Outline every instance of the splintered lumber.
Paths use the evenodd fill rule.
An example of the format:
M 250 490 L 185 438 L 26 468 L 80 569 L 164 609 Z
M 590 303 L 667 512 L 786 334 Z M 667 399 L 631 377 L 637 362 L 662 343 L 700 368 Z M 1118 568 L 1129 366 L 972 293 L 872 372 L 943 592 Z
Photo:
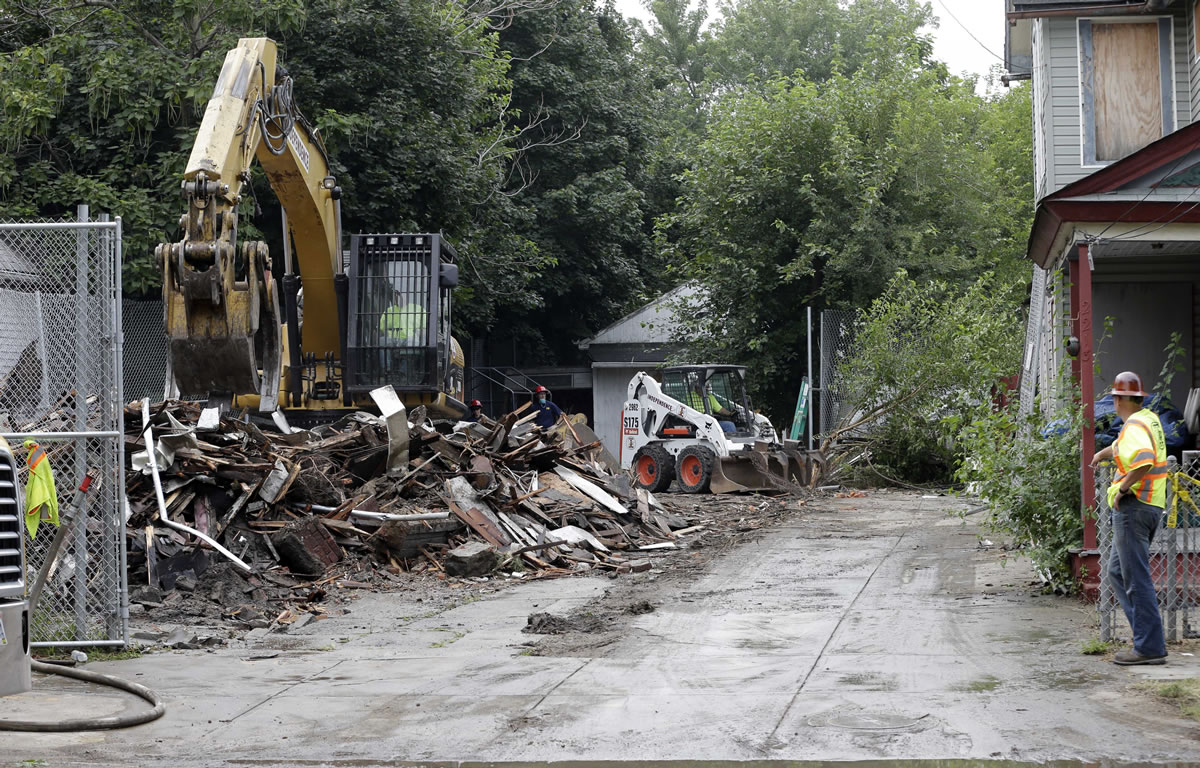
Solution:
M 539 483 L 544 487 L 546 498 L 555 498 L 555 494 L 559 497 L 572 500 L 576 500 L 581 503 L 589 505 L 593 503 L 592 499 L 556 474 L 544 471 L 539 477 Z
M 219 538 L 231 521 L 258 489 L 261 483 L 245 489 L 241 495 L 224 515 L 218 524 L 214 535 Z
M 489 543 L 495 546 L 505 546 L 512 543 L 511 539 L 504 533 L 499 520 L 479 497 L 466 479 L 459 476 L 445 481 L 445 490 L 450 499 L 450 505 L 455 514 Z
M 500 556 L 497 564 L 523 560 L 537 578 L 564 576 L 594 568 L 628 570 L 619 554 L 662 543 L 672 528 L 686 529 L 692 522 L 670 513 L 659 499 L 631 487 L 628 477 L 596 461 L 601 448 L 585 425 L 564 422 L 549 430 L 531 423 L 537 411 L 528 403 L 493 422 L 469 423 L 425 418 L 422 408 L 407 412 L 408 460 L 396 463 L 399 411 L 389 421 L 360 411 L 306 431 L 293 430 L 281 419 L 225 414 L 190 403 L 169 401 L 150 410 L 127 406 L 126 458 L 140 456 L 146 470 L 128 472 L 130 582 L 147 584 L 151 595 L 192 587 L 210 565 L 205 547 L 221 547 L 247 581 L 228 596 L 234 609 L 239 601 L 273 604 L 270 616 L 312 616 L 314 611 L 285 588 L 329 585 L 372 589 L 396 582 L 401 571 L 436 573 L 442 578 L 459 568 L 446 568 L 448 553 L 469 544 L 475 553 L 491 550 Z M 195 570 L 194 577 L 179 581 L 180 568 Z M 158 496 L 154 469 L 166 497 Z M 159 443 L 173 448 L 168 460 Z M 160 450 L 148 458 L 144 445 Z M 235 609 L 226 616 L 251 614 Z
M 627 510 L 613 497 L 598 486 L 571 470 L 561 466 L 555 466 L 554 471 L 567 482 L 586 495 L 608 509 L 619 515 L 629 514 Z
M 563 543 L 575 545 L 585 542 L 595 549 L 605 553 L 610 550 L 596 536 L 589 532 L 575 526 L 564 526 L 558 529 L 546 532 L 547 537 Z

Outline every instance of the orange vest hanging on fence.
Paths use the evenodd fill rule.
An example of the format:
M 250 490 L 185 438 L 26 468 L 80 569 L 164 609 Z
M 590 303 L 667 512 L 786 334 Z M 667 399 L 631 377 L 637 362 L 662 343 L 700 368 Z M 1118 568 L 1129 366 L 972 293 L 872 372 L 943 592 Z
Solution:
M 31 538 L 35 537 L 38 528 L 42 520 L 47 520 L 57 526 L 59 522 L 58 512 L 59 506 L 53 475 L 46 452 L 34 441 L 28 440 L 23 444 L 29 451 L 27 460 L 28 476 L 25 494 L 25 522 Z

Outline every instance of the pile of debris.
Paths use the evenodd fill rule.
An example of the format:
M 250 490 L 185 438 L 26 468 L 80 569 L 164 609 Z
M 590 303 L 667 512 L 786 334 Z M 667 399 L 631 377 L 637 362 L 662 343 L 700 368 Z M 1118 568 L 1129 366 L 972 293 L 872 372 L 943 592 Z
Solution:
M 496 421 L 473 423 L 427 420 L 423 410 L 383 409 L 387 418 L 359 412 L 312 431 L 222 415 L 197 403 L 170 401 L 153 406 L 132 403 L 126 411 L 129 582 L 136 602 L 153 607 L 174 590 L 201 595 L 252 626 L 266 620 L 288 623 L 272 613 L 271 604 L 319 601 L 327 584 L 363 588 L 395 580 L 404 571 L 436 571 L 451 576 L 483 576 L 499 569 L 539 579 L 593 569 L 624 572 L 650 569 L 646 552 L 675 547 L 674 535 L 691 530 L 688 521 L 630 482 L 585 425 L 561 420 L 555 429 L 538 428 L 523 408 Z

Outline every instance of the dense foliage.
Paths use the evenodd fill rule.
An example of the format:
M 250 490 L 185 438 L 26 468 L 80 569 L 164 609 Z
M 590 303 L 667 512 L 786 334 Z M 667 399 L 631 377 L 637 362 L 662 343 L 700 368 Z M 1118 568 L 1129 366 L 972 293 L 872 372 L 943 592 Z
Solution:
M 647 73 L 640 68 L 626 22 L 612 7 L 594 8 L 590 0 L 563 0 L 552 9 L 525 14 L 500 34 L 501 45 L 511 53 L 512 107 L 526 118 L 515 144 L 523 149 L 507 192 L 524 215 L 515 226 L 547 262 L 534 278 L 529 307 L 515 302 L 498 309 L 499 324 L 517 339 L 527 359 L 548 363 L 568 363 L 580 358 L 575 343 L 607 325 L 657 280 L 650 258 L 654 211 L 646 208 L 652 148 L 664 131 L 653 113 L 655 104 Z
M 1031 206 L 1030 101 L 1024 87 L 980 97 L 975 83 L 953 78 L 931 55 L 930 6 L 916 0 L 724 0 L 713 15 L 686 0 L 647 0 L 655 20 L 646 27 L 626 21 L 603 0 L 169 0 L 29 0 L 0 2 L 0 216 L 68 216 L 80 201 L 124 217 L 127 291 L 153 294 L 160 278 L 152 247 L 178 236 L 179 183 L 196 127 L 226 50 L 241 36 L 269 35 L 281 44 L 281 60 L 295 78 L 297 102 L 322 133 L 343 190 L 346 230 L 442 230 L 458 245 L 463 264 L 456 315 L 460 333 L 506 339 L 521 366 L 586 362 L 574 344 L 680 280 L 699 281 L 708 301 L 685 328 L 691 356 L 752 364 L 755 397 L 775 417 L 789 412 L 803 370 L 804 307 L 868 307 L 900 267 L 914 279 L 964 287 L 986 270 L 1011 283 L 1027 232 Z M 242 232 L 278 242 L 278 207 L 261 177 Z
M 963 458 L 956 477 L 987 503 L 989 526 L 1023 549 L 1051 585 L 1064 590 L 1074 591 L 1068 551 L 1081 546 L 1083 534 L 1080 470 L 1082 411 L 1073 400 L 1046 415 L 1039 406 L 1022 417 L 1015 401 L 998 408 L 980 409 L 959 434 Z
M 910 482 L 949 482 L 965 456 L 959 433 L 981 413 L 988 413 L 1005 389 L 1004 381 L 1019 365 L 1023 335 L 1019 315 L 1014 308 L 1016 289 L 987 272 L 962 292 L 941 281 L 916 282 L 903 270 L 893 278 L 881 296 L 859 314 L 855 329 L 854 355 L 841 363 L 839 396 L 847 406 L 846 421 L 861 427 L 851 432 L 868 451 L 864 464 L 885 477 L 903 478 Z
M 715 109 L 707 140 L 697 149 L 678 210 L 661 218 L 660 238 L 683 275 L 700 282 L 709 298 L 708 311 L 693 316 L 688 328 L 698 339 L 695 356 L 752 363 L 755 386 L 774 414 L 783 413 L 794 399 L 803 370 L 806 327 L 802 306 L 849 308 L 868 306 L 899 267 L 918 280 L 940 279 L 962 286 L 989 269 L 1007 278 L 1024 271 L 1020 264 L 1028 228 L 1028 174 L 1015 176 L 993 150 L 995 134 L 1012 128 L 1011 112 L 1029 115 L 1026 90 L 988 101 L 977 97 L 971 84 L 946 79 L 921 67 L 918 54 L 902 59 L 881 59 L 875 67 L 813 83 L 797 75 L 724 100 Z

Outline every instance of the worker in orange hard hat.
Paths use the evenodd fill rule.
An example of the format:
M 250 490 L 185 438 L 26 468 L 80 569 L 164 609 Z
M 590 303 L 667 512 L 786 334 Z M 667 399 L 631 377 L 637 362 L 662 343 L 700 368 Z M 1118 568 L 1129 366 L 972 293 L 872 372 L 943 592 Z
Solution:
M 477 399 L 470 401 L 468 416 L 462 420 L 469 422 L 478 422 L 483 418 L 482 403 Z
M 1107 576 L 1133 631 L 1133 648 L 1119 651 L 1113 661 L 1119 665 L 1162 664 L 1166 662 L 1167 651 L 1149 560 L 1150 547 L 1165 507 L 1166 485 L 1168 480 L 1166 442 L 1163 428 L 1156 414 L 1142 406 L 1147 395 L 1139 375 L 1126 371 L 1117 375 L 1110 390 L 1116 411 L 1123 424 L 1117 440 L 1092 458 L 1093 467 L 1103 460 L 1114 460 L 1116 469 L 1106 497 L 1112 518 L 1113 540 Z
M 562 410 L 549 399 L 550 391 L 545 387 L 539 384 L 534 391 L 534 406 L 537 410 L 537 416 L 533 419 L 537 425 L 546 428 L 552 427 L 562 415 Z

